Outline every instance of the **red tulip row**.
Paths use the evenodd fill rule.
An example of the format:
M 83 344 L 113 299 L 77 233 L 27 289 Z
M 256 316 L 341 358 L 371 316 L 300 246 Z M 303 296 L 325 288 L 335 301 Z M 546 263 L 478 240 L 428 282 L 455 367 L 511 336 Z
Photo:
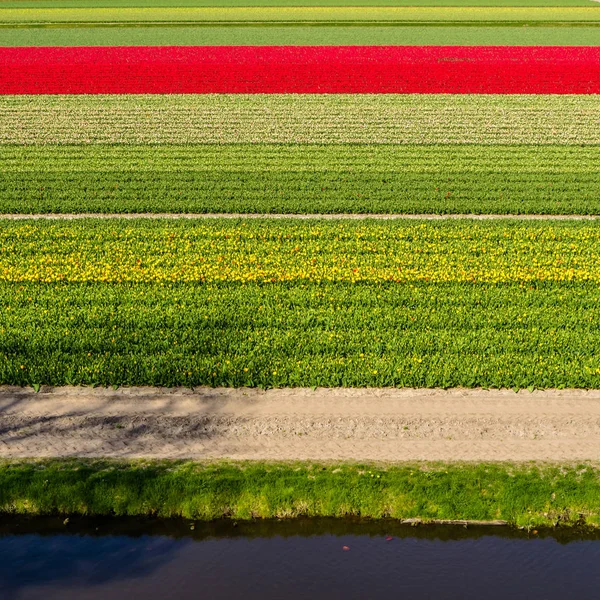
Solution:
M 216 47 L 58 47 L 0 48 L 0 94 L 82 94 L 235 93 L 365 93 L 600 94 L 600 47 L 482 47 L 358 46 L 324 47 L 279 46 L 275 47 L 220 46 Z

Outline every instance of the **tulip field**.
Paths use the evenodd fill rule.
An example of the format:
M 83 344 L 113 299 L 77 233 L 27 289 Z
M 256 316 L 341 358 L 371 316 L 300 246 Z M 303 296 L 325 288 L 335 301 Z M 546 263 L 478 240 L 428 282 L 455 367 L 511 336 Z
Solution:
M 600 102 L 597 95 L 391 95 L 387 94 L 275 95 L 226 94 L 222 95 L 72 95 L 0 96 L 0 157 L 5 168 L 0 173 L 0 212 L 29 213 L 241 212 L 268 213 L 396 213 L 595 214 L 599 213 L 598 174 L 600 134 Z
M 91 219 L 56 222 L 5 221 L 0 239 L 1 377 L 7 383 L 99 384 L 317 386 L 372 386 L 597 387 L 600 380 L 598 286 L 600 282 L 600 238 L 595 223 L 577 222 L 322 222 L 225 220 L 193 221 L 135 220 L 126 222 Z
M 224 213 L 334 214 L 343 213 L 376 214 L 508 214 L 595 215 L 600 211 L 598 180 L 599 146 L 575 147 L 564 146 L 518 147 L 474 145 L 397 146 L 342 145 L 312 146 L 235 144 L 216 149 L 213 145 L 178 146 L 102 145 L 83 151 L 81 146 L 0 147 L 0 156 L 5 168 L 0 174 L 0 213 Z
M 122 222 L 92 220 L 61 222 L 13 222 L 5 225 L 1 236 L 0 289 L 3 317 L 0 329 L 2 380 L 9 383 L 186 385 L 492 387 L 598 387 L 600 380 L 600 311 L 598 304 L 600 237 L 596 226 L 584 223 L 446 223 L 247 221 L 166 222 L 160 219 Z
M 305 0 L 286 3 L 270 0 L 2 0 L 0 10 L 0 384 L 33 385 L 278 386 L 600 388 L 600 120 L 600 3 L 593 0 Z
M 600 94 L 600 47 L 534 47 L 344 46 L 271 46 L 251 47 L 247 46 L 174 47 L 0 48 L 0 94 L 215 94 L 238 93 L 261 94 L 365 94 Z

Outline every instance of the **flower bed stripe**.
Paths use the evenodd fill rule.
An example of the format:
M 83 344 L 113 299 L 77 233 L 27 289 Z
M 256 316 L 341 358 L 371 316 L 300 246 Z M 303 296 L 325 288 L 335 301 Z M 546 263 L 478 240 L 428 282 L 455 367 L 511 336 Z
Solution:
M 596 223 L 494 221 L 410 222 L 259 220 L 172 221 L 166 220 L 5 221 L 0 231 L 0 382 L 13 385 L 48 384 L 284 386 L 519 387 L 600 387 L 599 287 L 600 232 Z
M 4 221 L 0 230 L 0 283 L 114 283 L 179 284 L 262 283 L 402 283 L 557 284 L 600 283 L 600 230 L 594 222 L 440 221 L 349 221 L 253 220 L 225 221 L 220 219 L 194 221 L 132 220 L 125 222 L 88 219 L 72 221 Z
M 600 19 L 600 11 L 597 5 L 590 2 L 586 7 L 571 7 L 461 6 L 457 7 L 445 6 L 387 6 L 356 7 L 332 6 L 288 6 L 254 7 L 250 6 L 222 7 L 182 7 L 174 6 L 130 7 L 126 6 L 110 7 L 101 7 L 2 9 L 0 13 L 0 22 L 9 24 L 70 23 L 182 23 L 292 23 L 296 22 L 311 23 L 347 23 L 390 22 L 394 23 L 427 22 L 459 23 L 463 22 L 510 23 L 534 24 L 555 22 L 573 24 L 585 22 L 594 23 Z
M 36 94 L 245 93 L 419 93 L 536 94 L 600 94 L 600 47 L 546 47 L 344 46 L 338 47 L 308 46 L 231 46 L 209 47 L 100 47 L 0 48 L 0 94 Z
M 197 145 L 88 145 L 70 146 L 0 146 L 0 213 L 295 213 L 392 213 L 600 214 L 600 146 L 521 146 L 437 144 L 433 145 L 297 145 L 291 144 Z
M 249 45 L 258 46 L 285 45 L 325 45 L 329 46 L 350 45 L 457 45 L 461 46 L 480 45 L 503 46 L 600 46 L 600 27 L 593 24 L 589 26 L 566 27 L 562 25 L 537 27 L 509 26 L 475 26 L 471 23 L 463 26 L 413 25 L 409 26 L 355 25 L 296 26 L 228 25 L 191 26 L 186 24 L 182 26 L 112 26 L 20 27 L 1 29 L 0 46 L 10 47 L 85 46 L 211 46 Z
M 276 94 L 264 95 L 224 94 L 218 95 L 70 95 L 0 96 L 0 145 L 106 144 L 301 144 L 415 144 L 419 145 L 458 144 L 509 145 L 520 144 L 549 145 L 600 145 L 600 95 L 383 95 L 323 95 Z

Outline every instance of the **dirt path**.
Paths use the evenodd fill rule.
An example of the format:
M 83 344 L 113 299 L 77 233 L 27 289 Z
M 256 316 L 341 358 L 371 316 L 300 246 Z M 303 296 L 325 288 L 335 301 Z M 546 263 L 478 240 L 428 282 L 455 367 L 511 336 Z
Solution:
M 253 389 L 187 389 L 125 388 L 119 390 L 80 388 L 44 388 L 37 394 L 30 389 L 2 387 L 0 391 L 0 457 L 86 456 L 188 458 L 367 460 L 397 461 L 410 460 L 519 461 L 533 460 L 556 461 L 595 460 L 600 458 L 600 391 L 567 391 L 526 392 L 469 390 L 321 389 L 290 389 L 262 391 Z
M 462 219 L 485 220 L 495 220 L 508 219 L 529 221 L 550 220 L 565 220 L 594 221 L 600 219 L 599 215 L 553 215 L 475 214 L 348 214 L 285 214 L 269 213 L 263 214 L 241 213 L 209 213 L 203 214 L 181 213 L 134 213 L 120 214 L 98 213 L 56 214 L 0 214 L 0 219 L 13 220 L 43 219 L 48 220 L 73 220 L 90 218 L 101 219 L 187 219 L 268 219 L 280 220 L 284 219 L 315 220 L 319 219 L 328 220 L 356 220 L 365 219 L 388 220 L 458 220 Z

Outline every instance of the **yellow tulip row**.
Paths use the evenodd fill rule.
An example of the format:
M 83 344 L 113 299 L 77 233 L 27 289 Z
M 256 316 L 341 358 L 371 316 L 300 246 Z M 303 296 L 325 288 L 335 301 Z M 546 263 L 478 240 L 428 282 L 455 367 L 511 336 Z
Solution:
M 533 223 L 465 221 L 458 222 L 370 221 L 355 222 L 331 221 L 300 222 L 290 220 L 248 221 L 203 220 L 176 222 L 139 220 L 127 222 L 88 219 L 74 222 L 45 222 L 31 221 L 4 223 L 0 231 L 0 281 L 11 282 L 222 282 L 400 282 L 471 282 L 492 284 L 514 282 L 600 282 L 600 231 L 594 222 L 555 222 Z

